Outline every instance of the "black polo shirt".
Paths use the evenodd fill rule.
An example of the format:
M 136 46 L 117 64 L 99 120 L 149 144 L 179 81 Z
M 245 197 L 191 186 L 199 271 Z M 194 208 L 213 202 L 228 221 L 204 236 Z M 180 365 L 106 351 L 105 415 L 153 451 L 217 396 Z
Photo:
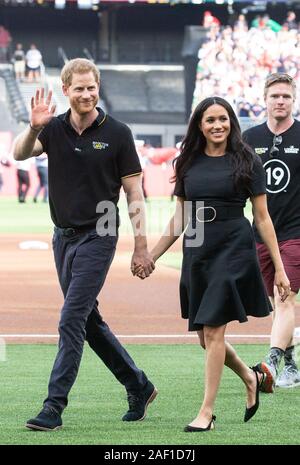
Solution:
M 121 185 L 121 178 L 141 173 L 141 168 L 131 131 L 126 125 L 105 114 L 101 109 L 97 108 L 99 113 L 97 119 L 80 136 L 70 124 L 70 110 L 66 113 L 53 118 L 50 122 L 42 131 L 38 137 L 45 151 L 48 155 L 49 165 L 49 201 L 52 220 L 57 227 L 79 227 L 95 226 L 100 214 L 96 212 L 97 204 L 102 201 L 111 201 L 117 206 Z

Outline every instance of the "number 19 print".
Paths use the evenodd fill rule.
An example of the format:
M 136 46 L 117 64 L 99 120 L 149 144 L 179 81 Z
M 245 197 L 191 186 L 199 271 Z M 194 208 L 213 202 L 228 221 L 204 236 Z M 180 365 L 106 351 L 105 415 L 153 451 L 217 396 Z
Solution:
M 272 159 L 267 161 L 264 165 L 267 177 L 266 181 L 267 183 L 267 191 L 270 193 L 278 193 L 284 191 L 288 185 L 290 181 L 290 171 L 287 165 L 283 161 L 276 159 Z

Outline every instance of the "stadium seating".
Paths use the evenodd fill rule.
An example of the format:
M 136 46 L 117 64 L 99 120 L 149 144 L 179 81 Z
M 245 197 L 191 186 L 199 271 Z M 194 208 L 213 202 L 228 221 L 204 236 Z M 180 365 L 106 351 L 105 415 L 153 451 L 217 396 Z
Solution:
M 18 122 L 29 122 L 29 114 L 19 88 L 18 84 L 15 80 L 13 71 L 10 68 L 0 69 L 0 76 L 4 79 L 7 93 L 12 115 L 16 120 Z
M 150 67 L 144 70 L 137 69 L 133 71 L 113 69 L 101 69 L 102 91 L 108 109 L 111 114 L 116 117 L 131 123 L 177 124 L 183 124 L 185 116 L 184 97 L 184 80 L 182 67 L 178 67 L 168 70 L 163 67 L 159 70 L 154 67 Z

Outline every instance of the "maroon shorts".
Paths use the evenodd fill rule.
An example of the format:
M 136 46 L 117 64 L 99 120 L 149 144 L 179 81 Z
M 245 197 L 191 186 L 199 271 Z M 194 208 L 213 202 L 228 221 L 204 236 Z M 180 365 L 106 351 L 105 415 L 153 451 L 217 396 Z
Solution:
M 292 292 L 298 293 L 300 286 L 300 239 L 292 239 L 290 240 L 282 241 L 278 243 L 283 264 L 287 275 L 289 279 Z M 256 245 L 260 266 L 264 281 L 267 290 L 268 296 L 274 296 L 274 276 L 275 272 L 273 264 L 267 248 L 264 244 L 257 243 Z

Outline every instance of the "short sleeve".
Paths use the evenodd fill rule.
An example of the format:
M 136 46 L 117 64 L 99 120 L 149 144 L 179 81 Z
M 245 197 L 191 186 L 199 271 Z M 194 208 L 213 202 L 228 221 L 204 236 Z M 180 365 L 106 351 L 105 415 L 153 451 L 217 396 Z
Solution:
M 183 179 L 181 180 L 177 180 L 175 186 L 174 191 L 174 195 L 178 196 L 179 197 L 186 197 L 185 192 L 184 186 L 184 182 Z
M 252 196 L 254 196 L 262 194 L 266 194 L 266 176 L 265 171 L 263 167 L 261 159 L 257 157 L 255 157 L 255 161 L 254 162 L 252 179 L 250 184 L 250 188 L 249 188 L 251 197 Z
M 135 146 L 132 134 L 129 128 L 125 126 L 124 130 L 121 144 L 118 155 L 118 165 L 119 173 L 121 178 L 131 176 L 137 174 L 141 174 L 142 170 L 138 155 Z

